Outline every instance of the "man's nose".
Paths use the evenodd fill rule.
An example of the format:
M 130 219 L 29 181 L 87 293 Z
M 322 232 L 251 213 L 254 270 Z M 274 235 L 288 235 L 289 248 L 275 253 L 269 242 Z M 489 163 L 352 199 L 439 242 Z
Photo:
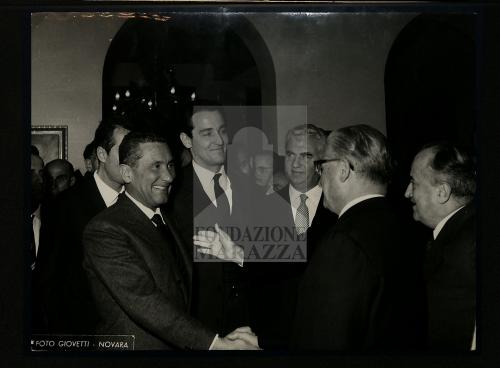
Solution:
M 223 145 L 224 141 L 223 137 L 222 136 L 219 132 L 216 132 L 214 136 L 214 143 L 218 145 Z
M 169 183 L 172 183 L 175 177 L 175 173 L 173 169 L 165 168 L 166 169 L 162 170 L 162 177 L 161 175 L 162 180 L 163 180 Z
M 409 198 L 408 199 L 412 197 L 412 187 L 411 189 L 412 184 L 410 183 L 409 183 L 406 189 L 404 194 L 405 198 Z
M 300 167 L 302 163 L 302 159 L 300 155 L 297 155 L 294 159 L 292 164 L 294 168 L 295 167 Z

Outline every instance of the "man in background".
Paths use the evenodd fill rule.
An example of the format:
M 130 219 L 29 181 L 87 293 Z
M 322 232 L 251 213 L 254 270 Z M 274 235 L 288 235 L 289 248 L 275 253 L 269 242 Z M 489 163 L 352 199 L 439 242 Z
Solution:
M 103 121 L 98 125 L 94 139 L 99 166 L 95 173 L 58 197 L 55 217 L 51 230 L 53 237 L 47 271 L 50 275 L 48 296 L 50 328 L 51 332 L 76 334 L 93 333 L 96 321 L 94 306 L 91 300 L 87 281 L 82 266 L 83 257 L 82 242 L 82 233 L 90 219 L 106 208 L 115 203 L 123 185 L 119 167 L 118 148 L 123 138 L 129 131 L 126 122 L 121 120 Z
M 66 190 L 74 185 L 76 180 L 73 165 L 69 161 L 62 159 L 56 159 L 49 162 L 45 167 L 45 180 L 46 190 L 48 198 L 53 198 L 65 190 Z
M 427 291 L 428 335 L 427 341 L 429 349 L 452 350 L 469 350 L 472 344 L 475 327 L 475 287 L 476 283 L 475 252 L 475 221 L 473 199 L 476 187 L 473 160 L 465 151 L 447 142 L 426 145 L 416 156 L 411 167 L 411 180 L 404 195 L 413 203 L 413 218 L 433 230 L 433 239 L 427 246 L 425 266 L 425 275 Z
M 284 170 L 289 184 L 277 192 L 266 197 L 262 203 L 261 216 L 272 213 L 265 226 L 272 228 L 279 224 L 288 229 L 293 229 L 306 240 L 302 243 L 307 246 L 304 252 L 307 261 L 312 255 L 319 238 L 330 228 L 334 226 L 336 219 L 336 215 L 327 210 L 323 205 L 323 193 L 319 183 L 320 175 L 316 172 L 314 162 L 320 159 L 326 143 L 326 137 L 321 129 L 312 124 L 303 124 L 290 129 L 287 133 L 286 138 Z M 297 296 L 297 286 L 307 262 L 281 262 L 260 263 L 250 265 L 252 284 L 251 310 L 253 316 L 252 325 L 260 337 L 262 348 L 284 348 L 288 347 Z M 271 309 L 276 312 L 270 314 Z
M 97 170 L 99 165 L 99 161 L 97 158 L 95 143 L 92 140 L 85 148 L 83 154 L 85 165 L 86 171 L 84 175 L 86 177 L 91 175 Z
M 248 307 L 247 292 L 242 268 L 232 262 L 218 261 L 200 262 L 193 244 L 193 237 L 199 229 L 213 227 L 217 224 L 222 227 L 235 223 L 248 216 L 247 194 L 240 184 L 231 173 L 227 173 L 225 168 L 228 137 L 226 130 L 226 122 L 219 107 L 209 102 L 199 103 L 187 112 L 186 118 L 181 127 L 180 138 L 183 145 L 191 151 L 192 163 L 180 171 L 180 179 L 172 199 L 172 209 L 179 228 L 193 260 L 193 297 L 192 312 L 195 317 L 214 330 L 226 333 L 239 326 L 248 325 Z

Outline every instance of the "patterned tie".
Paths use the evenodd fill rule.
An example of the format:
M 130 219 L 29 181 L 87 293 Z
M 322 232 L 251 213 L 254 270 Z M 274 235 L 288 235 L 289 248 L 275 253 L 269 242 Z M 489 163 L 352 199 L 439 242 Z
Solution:
M 220 178 L 222 174 L 218 173 L 214 175 L 214 191 L 216 199 L 217 206 L 219 214 L 224 218 L 228 217 L 230 214 L 230 208 L 228 199 L 225 193 L 220 184 Z
M 299 235 L 304 233 L 307 231 L 309 224 L 309 213 L 308 208 L 306 205 L 306 200 L 308 199 L 307 195 L 301 193 L 300 198 L 301 202 L 297 210 L 295 221 L 296 230 Z

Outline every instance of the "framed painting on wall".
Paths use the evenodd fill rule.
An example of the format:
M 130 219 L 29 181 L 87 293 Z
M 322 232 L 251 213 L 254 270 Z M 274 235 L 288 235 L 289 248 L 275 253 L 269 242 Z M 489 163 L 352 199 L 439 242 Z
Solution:
M 36 125 L 31 127 L 31 144 L 37 148 L 42 159 L 47 163 L 55 159 L 63 159 L 67 160 L 68 154 L 68 125 Z

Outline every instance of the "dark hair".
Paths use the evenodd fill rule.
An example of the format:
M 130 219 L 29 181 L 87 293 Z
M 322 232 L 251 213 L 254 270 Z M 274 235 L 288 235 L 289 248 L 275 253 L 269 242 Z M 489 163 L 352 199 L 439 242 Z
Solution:
M 432 176 L 433 184 L 437 184 L 444 181 L 450 185 L 452 193 L 455 197 L 469 199 L 474 196 L 476 188 L 475 176 L 476 176 L 473 157 L 463 148 L 456 146 L 449 142 L 438 142 L 425 145 L 422 149 L 430 149 L 434 154 L 428 165 L 435 172 Z
M 222 107 L 218 102 L 209 100 L 198 100 L 193 103 L 187 105 L 182 115 L 181 120 L 179 127 L 179 133 L 184 133 L 191 137 L 192 137 L 193 123 L 192 118 L 195 113 L 202 111 L 218 111 L 222 116 L 224 118 Z
M 95 148 L 100 147 L 104 148 L 108 153 L 115 144 L 113 140 L 113 134 L 116 128 L 120 128 L 130 130 L 132 130 L 132 124 L 128 122 L 123 118 L 113 117 L 113 118 L 102 120 L 99 125 L 95 132 L 95 136 L 93 141 Z
M 83 152 L 83 155 L 84 159 L 91 159 L 93 155 L 94 157 L 96 153 L 96 148 L 94 142 L 95 141 L 93 141 L 86 145 L 86 146 Z
M 168 146 L 167 142 L 165 138 L 155 133 L 147 132 L 131 132 L 125 136 L 119 147 L 119 160 L 120 164 L 125 164 L 129 166 L 135 166 L 138 160 L 142 157 L 143 153 L 140 148 L 140 144 L 145 143 L 164 143 Z
M 361 124 L 345 127 L 334 131 L 328 136 L 327 143 L 339 157 L 338 158 L 346 159 L 352 167 L 352 169 L 376 183 L 382 184 L 386 184 L 390 183 L 395 164 L 386 142 L 386 137 L 378 130 L 368 125 Z

